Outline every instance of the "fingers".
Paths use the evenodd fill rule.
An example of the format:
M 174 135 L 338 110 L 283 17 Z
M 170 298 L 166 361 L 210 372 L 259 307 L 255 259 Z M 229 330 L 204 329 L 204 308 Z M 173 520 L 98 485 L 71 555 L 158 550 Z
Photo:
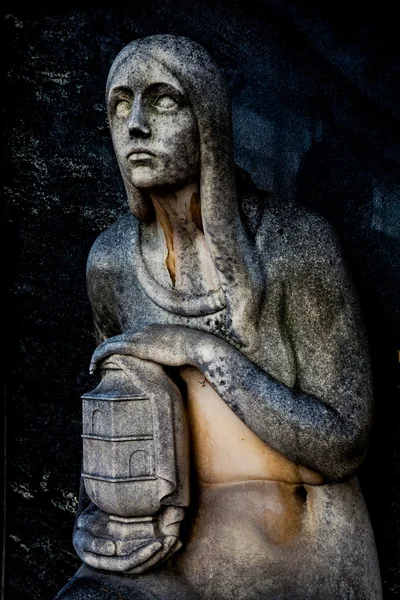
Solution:
M 159 541 L 155 541 L 127 556 L 103 556 L 84 550 L 78 553 L 81 559 L 88 565 L 98 569 L 120 572 L 127 572 L 138 567 L 153 557 L 164 546 Z
M 163 561 L 167 560 L 171 556 L 179 549 L 182 545 L 179 539 L 172 536 L 168 536 L 164 538 L 162 548 L 145 562 L 138 566 L 133 568 L 129 569 L 128 574 L 138 574 L 142 573 Z
M 91 361 L 89 369 L 90 373 L 93 373 L 97 367 L 98 363 L 114 354 L 127 355 L 134 356 L 143 360 L 152 360 L 152 349 L 155 342 L 155 338 L 158 334 L 151 330 L 154 328 L 151 325 L 140 332 L 130 333 L 129 332 L 115 336 L 106 340 L 99 345 L 94 352 Z
M 77 531 L 74 537 L 74 545 L 77 550 L 78 554 L 87 552 L 93 554 L 104 556 L 114 556 L 116 552 L 116 547 L 114 542 L 110 539 L 98 537 L 94 537 L 88 530 L 82 529 Z
M 83 529 L 77 531 L 74 537 L 74 546 L 77 553 L 82 560 L 88 565 L 98 569 L 134 574 L 138 574 L 144 572 L 159 563 L 166 560 L 181 547 L 181 542 L 176 536 L 165 536 L 161 541 L 160 539 L 141 546 L 136 546 L 135 549 L 125 554 L 119 554 L 124 547 L 125 551 L 130 547 L 130 544 L 120 546 L 107 538 L 96 537 L 88 530 Z
M 102 361 L 106 358 L 114 354 L 130 355 L 129 354 L 135 355 L 134 349 L 134 345 L 130 342 L 124 341 L 106 341 L 107 342 L 103 342 L 95 351 L 92 356 L 90 365 L 89 370 L 90 374 L 93 374 L 97 367 L 97 364 Z
M 135 334 L 135 339 L 131 339 L 115 341 L 104 342 L 97 348 L 93 354 L 90 365 L 89 370 L 91 374 L 96 370 L 98 364 L 105 359 L 112 355 L 128 355 L 147 361 L 157 362 L 163 364 L 167 364 L 170 362 L 166 358 L 171 352 L 171 340 L 156 340 L 154 335 L 149 336 L 147 331 L 139 334 Z M 172 362 L 177 362 L 176 359 Z M 165 346 L 166 352 L 164 350 Z
M 134 356 L 143 360 L 155 362 L 166 366 L 177 367 L 186 364 L 192 364 L 192 356 L 194 348 L 209 335 L 187 327 L 172 325 L 150 325 L 141 331 L 132 333 L 127 332 L 104 341 L 98 346 L 93 355 L 90 366 L 90 373 L 94 372 L 99 362 L 114 354 Z

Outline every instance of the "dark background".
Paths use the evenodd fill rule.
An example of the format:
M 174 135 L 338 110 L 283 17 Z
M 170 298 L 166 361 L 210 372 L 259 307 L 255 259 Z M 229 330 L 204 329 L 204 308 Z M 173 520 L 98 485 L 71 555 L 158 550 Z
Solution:
M 342 9 L 330 2 L 249 1 L 245 2 L 154 0 L 107 4 L 57 1 L 28 8 L 17 2 L 6 2 L 4 59 L 6 68 L 5 109 L 6 150 L 4 160 L 6 208 L 4 253 L 10 302 L 5 320 L 6 342 L 7 487 L 5 597 L 15 600 L 50 600 L 79 567 L 71 543 L 79 480 L 81 451 L 81 394 L 94 387 L 86 371 L 95 344 L 85 286 L 85 261 L 94 238 L 126 209 L 126 201 L 107 127 L 104 94 L 107 72 L 118 51 L 132 39 L 155 33 L 173 33 L 187 36 L 203 44 L 225 71 L 232 92 L 236 157 L 238 164 L 250 172 L 260 188 L 274 189 L 285 203 L 296 200 L 324 214 L 331 222 L 339 235 L 359 293 L 369 337 L 375 383 L 376 417 L 369 455 L 360 475 L 378 546 L 385 599 L 400 598 L 400 409 L 396 394 L 399 342 L 400 130 L 399 48 L 395 5 L 380 2 L 353 12 L 350 2 Z

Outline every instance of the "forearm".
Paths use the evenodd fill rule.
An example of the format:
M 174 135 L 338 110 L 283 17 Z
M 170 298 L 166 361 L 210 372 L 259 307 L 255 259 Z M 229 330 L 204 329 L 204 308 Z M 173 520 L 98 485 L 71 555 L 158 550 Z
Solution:
M 364 456 L 367 443 L 368 425 L 355 419 L 357 426 L 338 411 L 319 399 L 283 385 L 255 365 L 233 347 L 216 338 L 197 345 L 193 353 L 191 363 L 200 369 L 223 400 L 258 437 L 295 462 L 319 472 L 329 480 L 342 480 L 353 474 L 360 465 Z
M 138 333 L 127 333 L 108 340 L 97 349 L 93 357 L 93 366 L 113 353 L 130 354 L 165 365 L 175 367 L 190 364 L 200 369 L 223 400 L 258 437 L 298 464 L 319 472 L 328 480 L 342 480 L 352 475 L 362 462 L 366 449 L 369 430 L 369 413 L 365 405 L 367 401 L 354 383 L 341 381 L 342 392 L 328 389 L 324 400 L 295 390 L 275 380 L 228 343 L 215 336 L 192 329 L 174 326 L 152 326 Z

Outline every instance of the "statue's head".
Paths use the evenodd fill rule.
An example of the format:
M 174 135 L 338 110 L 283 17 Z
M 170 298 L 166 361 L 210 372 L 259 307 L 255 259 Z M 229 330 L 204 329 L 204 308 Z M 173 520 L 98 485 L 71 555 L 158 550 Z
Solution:
M 217 271 L 227 301 L 227 316 L 231 337 L 245 346 L 257 345 L 257 324 L 254 319 L 263 296 L 262 276 L 256 255 L 250 248 L 241 220 L 237 199 L 232 143 L 232 130 L 230 101 L 226 85 L 220 72 L 204 48 L 186 38 L 169 35 L 157 35 L 137 40 L 122 49 L 112 65 L 108 78 L 106 95 L 109 120 L 115 149 L 132 213 L 141 220 L 152 220 L 154 213 L 149 191 L 159 187 L 176 189 L 196 179 L 199 183 L 202 224 L 207 246 Z
M 109 121 L 115 150 L 127 192 L 132 212 L 141 219 L 150 219 L 153 213 L 147 193 L 151 189 L 164 188 L 175 190 L 197 179 L 200 183 L 200 196 L 202 200 L 210 192 L 216 193 L 216 180 L 220 185 L 225 176 L 230 179 L 233 172 L 230 105 L 226 87 L 220 73 L 205 50 L 197 44 L 186 38 L 169 35 L 157 35 L 134 41 L 123 49 L 116 58 L 109 73 L 106 96 Z M 230 188 L 225 187 L 225 195 Z

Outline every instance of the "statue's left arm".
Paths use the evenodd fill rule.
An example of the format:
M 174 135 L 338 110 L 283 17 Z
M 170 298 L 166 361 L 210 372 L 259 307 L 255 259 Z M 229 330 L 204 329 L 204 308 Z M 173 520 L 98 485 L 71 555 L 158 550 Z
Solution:
M 353 475 L 363 461 L 366 452 L 372 416 L 372 394 L 368 355 L 357 303 L 336 243 L 328 228 L 326 232 L 318 232 L 317 248 L 310 247 L 310 237 L 303 253 L 300 248 L 287 256 L 284 283 L 284 322 L 295 361 L 296 379 L 294 387 L 288 387 L 268 374 L 268 365 L 257 366 L 244 353 L 218 337 L 185 327 L 155 325 L 137 333 L 128 332 L 110 339 L 99 346 L 94 355 L 92 366 L 110 354 L 132 354 L 143 359 L 174 367 L 190 364 L 199 368 L 225 402 L 258 437 L 295 462 L 320 473 L 329 481 L 342 481 Z M 261 331 L 263 317 L 261 313 L 260 318 Z

